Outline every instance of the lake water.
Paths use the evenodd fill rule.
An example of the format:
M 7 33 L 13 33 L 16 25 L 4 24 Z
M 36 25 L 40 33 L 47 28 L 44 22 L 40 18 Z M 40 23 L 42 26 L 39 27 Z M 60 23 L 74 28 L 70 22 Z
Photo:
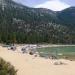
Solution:
M 43 48 L 39 48 L 38 51 L 40 55 L 40 56 L 45 57 L 49 56 L 50 55 L 55 55 L 59 57 L 67 56 L 67 57 L 71 58 L 75 58 L 75 46 L 63 46 L 61 47 L 49 47 Z

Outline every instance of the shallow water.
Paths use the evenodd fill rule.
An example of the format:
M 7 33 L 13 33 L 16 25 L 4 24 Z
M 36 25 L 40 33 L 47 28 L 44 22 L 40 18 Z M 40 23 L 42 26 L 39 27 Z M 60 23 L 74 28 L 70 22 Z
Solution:
M 39 48 L 38 51 L 43 58 L 45 56 L 46 57 L 50 55 L 54 55 L 60 57 L 66 56 L 70 58 L 75 58 L 75 46 L 64 46 L 60 47 L 49 47 L 43 48 Z

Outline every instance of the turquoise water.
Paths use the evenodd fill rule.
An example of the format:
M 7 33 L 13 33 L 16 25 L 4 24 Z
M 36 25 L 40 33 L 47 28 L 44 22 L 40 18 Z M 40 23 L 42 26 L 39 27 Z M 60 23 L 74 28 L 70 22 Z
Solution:
M 74 56 L 75 58 L 75 46 L 66 46 L 64 47 L 49 47 L 43 48 L 39 48 L 38 51 L 39 52 L 41 56 L 48 56 L 52 54 L 53 56 L 53 54 L 59 56 L 71 56 L 69 57 Z

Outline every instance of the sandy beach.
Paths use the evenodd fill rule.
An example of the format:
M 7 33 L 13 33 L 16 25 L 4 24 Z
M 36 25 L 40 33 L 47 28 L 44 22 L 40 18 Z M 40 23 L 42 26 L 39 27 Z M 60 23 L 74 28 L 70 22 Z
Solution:
M 71 46 L 75 46 L 75 45 L 67 45 L 69 44 L 64 45 L 60 44 L 62 45 L 56 44 L 44 44 L 40 45 L 41 48 L 46 47 L 66 47 Z
M 8 62 L 10 62 L 15 68 L 16 69 L 18 70 L 17 75 L 75 75 L 75 61 L 72 61 L 61 59 L 57 61 L 61 61 L 67 64 L 65 65 L 54 65 L 53 63 L 58 60 L 44 59 L 46 58 L 36 57 L 26 54 L 22 54 L 19 50 L 19 49 L 18 47 L 17 51 L 13 51 L 6 49 L 8 48 L 2 47 L 0 45 L 0 57 L 2 58 Z

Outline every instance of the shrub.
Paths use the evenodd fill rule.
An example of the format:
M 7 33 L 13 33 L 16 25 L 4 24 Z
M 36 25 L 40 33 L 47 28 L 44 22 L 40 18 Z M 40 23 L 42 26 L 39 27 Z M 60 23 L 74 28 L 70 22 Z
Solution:
M 0 75 L 17 75 L 16 72 L 17 74 L 17 70 L 14 69 L 14 66 L 13 66 L 9 63 L 5 61 L 1 58 L 0 59 Z

